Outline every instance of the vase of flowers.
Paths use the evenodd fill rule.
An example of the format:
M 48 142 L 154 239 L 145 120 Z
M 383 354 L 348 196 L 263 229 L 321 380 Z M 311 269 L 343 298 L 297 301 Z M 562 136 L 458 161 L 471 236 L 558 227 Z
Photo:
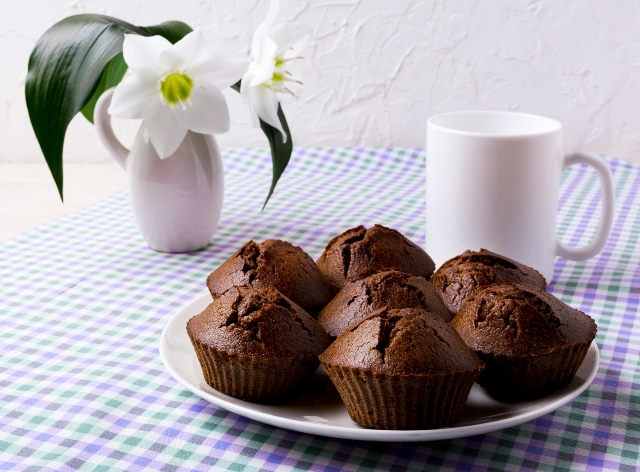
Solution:
M 127 172 L 129 193 L 133 214 L 141 234 L 152 249 L 162 252 L 179 253 L 195 251 L 208 245 L 218 225 L 224 197 L 224 179 L 223 164 L 214 135 L 187 131 L 174 152 L 170 156 L 161 157 L 150 140 L 149 133 L 143 121 L 130 150 L 119 142 L 112 130 L 108 110 L 111 104 L 114 88 L 102 94 L 96 106 L 94 118 L 98 135 L 107 150 Z
M 297 95 L 302 84 L 293 66 L 310 37 L 310 28 L 297 24 L 272 25 L 280 4 L 273 0 L 266 18 L 254 34 L 249 58 L 230 58 L 220 53 L 211 30 L 193 30 L 185 23 L 171 22 L 149 27 L 137 27 L 117 19 L 98 15 L 77 15 L 58 22 L 41 37 L 31 55 L 26 85 L 26 96 L 31 122 L 62 198 L 63 193 L 62 150 L 66 129 L 73 116 L 80 112 L 96 125 L 99 137 L 106 148 L 128 173 L 130 198 L 135 218 L 143 236 L 151 248 L 165 252 L 188 252 L 207 246 L 217 227 L 224 197 L 224 179 L 222 161 L 214 135 L 228 132 L 230 125 L 230 115 L 222 90 L 229 87 L 239 92 L 251 110 L 254 126 L 260 126 L 270 143 L 273 165 L 273 177 L 266 204 L 289 161 L 292 150 L 291 135 L 278 98 L 283 94 Z M 130 151 L 117 140 L 110 125 L 111 116 L 127 119 L 142 119 L 142 124 Z

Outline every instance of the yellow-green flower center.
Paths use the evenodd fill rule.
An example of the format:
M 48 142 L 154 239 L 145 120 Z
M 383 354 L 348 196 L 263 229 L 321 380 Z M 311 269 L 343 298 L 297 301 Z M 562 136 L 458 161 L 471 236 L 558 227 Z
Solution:
M 274 72 L 272 77 L 272 81 L 275 82 L 280 82 L 284 80 L 284 74 L 283 74 L 279 72 Z
M 194 83 L 192 79 L 187 75 L 179 72 L 175 72 L 166 76 L 162 82 L 160 82 L 160 91 L 166 102 L 171 105 L 175 105 L 181 102 L 185 102 L 189 100 Z

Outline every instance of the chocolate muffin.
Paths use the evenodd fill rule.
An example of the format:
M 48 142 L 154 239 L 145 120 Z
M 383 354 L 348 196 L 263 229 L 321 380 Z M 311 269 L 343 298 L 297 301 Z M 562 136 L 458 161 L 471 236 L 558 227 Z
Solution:
M 433 288 L 423 277 L 396 271 L 386 271 L 377 273 L 363 279 L 347 283 L 320 313 L 318 321 L 323 328 L 332 336 L 337 337 L 348 328 L 373 312 L 384 307 L 391 309 L 414 308 L 420 308 L 434 313 L 447 322 L 452 319 L 452 315 Z
M 272 287 L 255 289 L 248 287 L 233 287 L 222 294 L 201 313 L 190 319 L 187 324 L 187 331 L 197 355 L 207 384 L 225 394 L 255 402 L 282 402 L 290 399 L 319 366 L 318 355 L 330 344 L 331 339 L 311 316 Z
M 525 265 L 482 248 L 479 252 L 468 251 L 445 262 L 435 273 L 431 278 L 430 282 L 439 294 L 451 312 L 456 314 L 463 303 L 477 288 L 495 283 L 521 283 L 530 285 L 546 290 L 546 280 L 538 271 Z
M 354 281 L 380 271 L 393 269 L 424 277 L 428 280 L 435 270 L 435 264 L 425 251 L 395 230 L 379 225 L 369 228 L 361 226 L 347 230 L 330 241 L 317 262 L 318 267 L 337 293 L 347 282 Z
M 508 402 L 535 399 L 549 394 L 569 384 L 584 359 L 597 330 L 595 322 L 587 315 L 567 305 L 549 293 L 533 286 L 506 283 L 490 285 L 479 289 L 468 298 L 452 321 L 452 325 L 471 349 L 486 363 L 486 367 L 478 379 L 478 383 L 484 387 L 497 399 Z
M 214 299 L 232 286 L 250 286 L 256 288 L 272 286 L 310 314 L 315 317 L 333 296 L 322 275 L 312 258 L 299 247 L 282 240 L 267 240 L 261 243 L 250 241 L 208 276 L 207 285 Z
M 449 324 L 441 320 L 438 316 L 418 308 L 392 310 L 384 308 L 373 313 L 341 334 L 319 358 L 342 398 L 352 420 L 364 426 L 379 429 L 426 429 L 450 426 L 457 422 L 465 406 L 469 391 L 484 365 L 465 344 Z

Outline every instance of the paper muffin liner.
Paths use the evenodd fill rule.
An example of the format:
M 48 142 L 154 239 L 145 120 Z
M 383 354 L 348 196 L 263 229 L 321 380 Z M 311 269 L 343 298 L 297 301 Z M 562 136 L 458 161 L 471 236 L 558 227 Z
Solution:
M 539 398 L 550 394 L 568 385 L 571 381 L 584 360 L 589 348 L 590 344 L 579 343 L 574 345 L 561 347 L 548 354 L 531 358 L 521 357 L 496 356 L 476 351 L 477 355 L 485 362 L 486 366 L 478 379 L 478 383 L 489 391 L 489 393 L 497 399 L 505 402 L 525 401 Z
M 249 401 L 267 403 L 277 403 L 289 401 L 298 393 L 298 389 L 315 371 L 320 364 L 316 356 L 298 356 L 290 358 L 254 358 L 247 356 L 233 355 L 208 346 L 195 339 L 190 338 L 203 371 L 205 380 L 209 386 L 225 394 Z
M 349 415 L 354 422 L 370 428 L 403 430 L 414 429 L 430 429 L 451 426 L 458 421 L 465 407 L 470 390 L 479 374 L 479 370 L 441 375 L 389 375 L 353 368 L 323 364 L 325 370 L 331 378 L 348 410 Z

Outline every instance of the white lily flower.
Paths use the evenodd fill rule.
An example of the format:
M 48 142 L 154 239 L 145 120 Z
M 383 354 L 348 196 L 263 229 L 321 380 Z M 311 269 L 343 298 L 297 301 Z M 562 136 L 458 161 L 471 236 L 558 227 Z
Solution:
M 267 17 L 263 23 L 257 28 L 253 38 L 251 50 L 251 63 L 241 82 L 241 95 L 250 107 L 254 127 L 259 126 L 259 118 L 281 132 L 285 143 L 288 138 L 277 115 L 279 102 L 278 93 L 286 93 L 296 96 L 303 83 L 292 65 L 293 60 L 300 58 L 299 53 L 307 44 L 311 36 L 311 28 L 305 25 L 295 23 L 272 26 L 275 16 L 279 9 L 279 0 L 272 0 Z
M 175 152 L 189 130 L 203 134 L 216 134 L 228 132 L 230 125 L 229 111 L 221 89 L 236 83 L 247 69 L 247 62 L 243 60 L 233 60 L 213 51 L 201 31 L 192 31 L 174 45 L 161 36 L 145 37 L 126 33 L 123 46 L 124 60 L 133 73 L 122 81 L 115 90 L 109 110 L 111 115 L 127 119 L 143 119 L 149 138 L 161 159 L 167 158 Z

